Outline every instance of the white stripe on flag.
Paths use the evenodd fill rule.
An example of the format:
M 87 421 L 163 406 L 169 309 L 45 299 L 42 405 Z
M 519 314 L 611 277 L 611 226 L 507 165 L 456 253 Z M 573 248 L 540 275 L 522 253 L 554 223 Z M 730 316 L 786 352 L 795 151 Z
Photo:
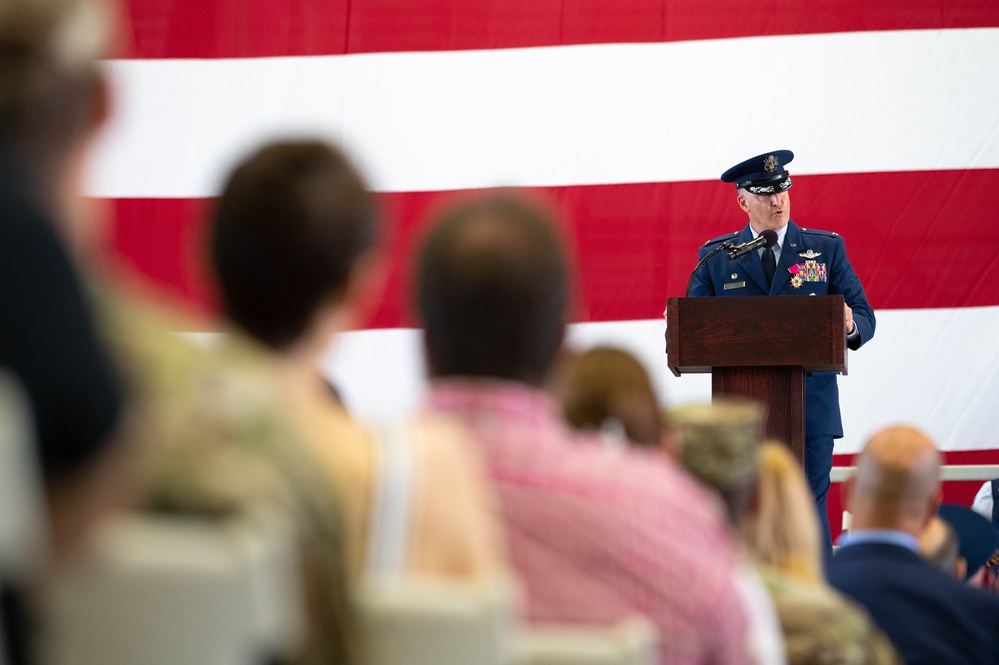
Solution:
M 999 307 L 880 311 L 875 338 L 858 351 L 849 354 L 849 375 L 839 379 L 845 437 L 836 443 L 836 454 L 857 453 L 871 433 L 892 423 L 909 423 L 926 431 L 943 450 L 974 450 L 999 446 L 991 418 L 982 416 L 994 412 L 994 396 L 999 393 L 999 347 L 990 342 L 994 331 L 999 330 Z M 341 388 L 352 411 L 369 420 L 391 422 L 417 409 L 425 389 L 418 331 L 408 329 L 351 332 L 341 335 L 324 360 L 324 369 Z M 662 320 L 573 324 L 567 342 L 578 349 L 606 343 L 630 350 L 642 360 L 668 405 L 710 399 L 710 374 L 673 377 L 666 368 Z
M 377 191 L 415 191 L 507 185 L 542 186 L 715 179 L 724 167 L 750 154 L 787 146 L 799 153 L 792 172 L 812 174 L 999 167 L 999 119 L 993 98 L 999 86 L 999 28 L 802 35 L 648 44 L 620 44 L 498 50 L 225 60 L 131 60 L 106 63 L 117 93 L 118 111 L 96 157 L 88 194 L 105 197 L 202 197 L 214 195 L 225 172 L 236 159 L 268 137 L 316 134 L 340 140 L 359 158 Z

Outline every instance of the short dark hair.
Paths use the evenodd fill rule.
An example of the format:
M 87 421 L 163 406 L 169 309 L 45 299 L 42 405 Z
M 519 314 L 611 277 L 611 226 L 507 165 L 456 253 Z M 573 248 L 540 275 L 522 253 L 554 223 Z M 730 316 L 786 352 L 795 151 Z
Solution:
M 319 306 L 328 299 L 342 296 L 356 260 L 376 243 L 377 227 L 374 201 L 359 174 L 339 149 L 319 141 L 273 143 L 244 160 L 232 173 L 215 208 L 210 238 L 210 251 L 225 310 L 229 319 L 272 349 L 281 350 L 295 342 L 307 331 Z
M 569 306 L 569 272 L 562 241 L 552 219 L 542 207 L 510 192 L 502 192 L 460 205 L 443 215 L 424 239 L 417 258 L 415 281 L 415 299 L 419 315 L 425 328 L 427 360 L 432 377 L 459 376 L 500 378 L 540 385 L 552 367 L 563 337 Z

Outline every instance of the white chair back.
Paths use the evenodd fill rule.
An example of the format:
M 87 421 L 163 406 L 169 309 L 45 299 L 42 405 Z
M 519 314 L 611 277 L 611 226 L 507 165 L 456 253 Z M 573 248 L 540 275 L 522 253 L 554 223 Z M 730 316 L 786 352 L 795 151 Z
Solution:
M 394 577 L 387 579 L 367 579 L 360 583 L 356 596 L 372 665 L 505 665 L 515 662 L 512 585 L 504 581 L 492 584 L 437 580 L 407 580 Z
M 643 617 L 635 617 L 607 627 L 584 628 L 580 627 L 545 627 L 528 629 L 519 638 L 520 661 L 525 665 L 653 665 L 657 659 L 656 630 L 652 623 Z
M 54 665 L 254 665 L 286 657 L 299 647 L 304 620 L 296 545 L 290 522 L 273 511 L 264 509 L 231 518 L 217 519 L 186 516 L 130 516 L 117 519 L 101 528 L 76 566 L 52 582 L 46 596 L 45 662 Z

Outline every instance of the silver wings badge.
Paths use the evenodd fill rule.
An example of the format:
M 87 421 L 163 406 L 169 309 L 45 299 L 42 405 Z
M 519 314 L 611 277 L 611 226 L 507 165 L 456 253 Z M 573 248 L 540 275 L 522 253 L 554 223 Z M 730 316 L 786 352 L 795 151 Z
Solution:
M 808 251 L 803 252 L 799 252 L 799 256 L 808 259 L 813 259 L 817 257 L 821 256 L 821 252 L 815 252 L 811 249 L 806 250 Z

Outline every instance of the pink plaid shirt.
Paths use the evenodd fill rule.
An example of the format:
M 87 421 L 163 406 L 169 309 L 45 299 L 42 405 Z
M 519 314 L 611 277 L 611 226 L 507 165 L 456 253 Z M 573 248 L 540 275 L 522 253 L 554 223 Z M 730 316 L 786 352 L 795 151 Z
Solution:
M 539 623 L 607 624 L 639 612 L 651 618 L 659 630 L 661 664 L 747 664 L 746 622 L 730 584 L 734 549 L 714 498 L 662 455 L 632 450 L 614 452 L 595 439 L 576 436 L 564 425 L 558 407 L 543 393 L 516 383 L 448 380 L 431 387 L 427 410 L 463 421 L 482 448 L 484 458 L 499 497 L 514 569 L 526 586 L 528 620 Z

